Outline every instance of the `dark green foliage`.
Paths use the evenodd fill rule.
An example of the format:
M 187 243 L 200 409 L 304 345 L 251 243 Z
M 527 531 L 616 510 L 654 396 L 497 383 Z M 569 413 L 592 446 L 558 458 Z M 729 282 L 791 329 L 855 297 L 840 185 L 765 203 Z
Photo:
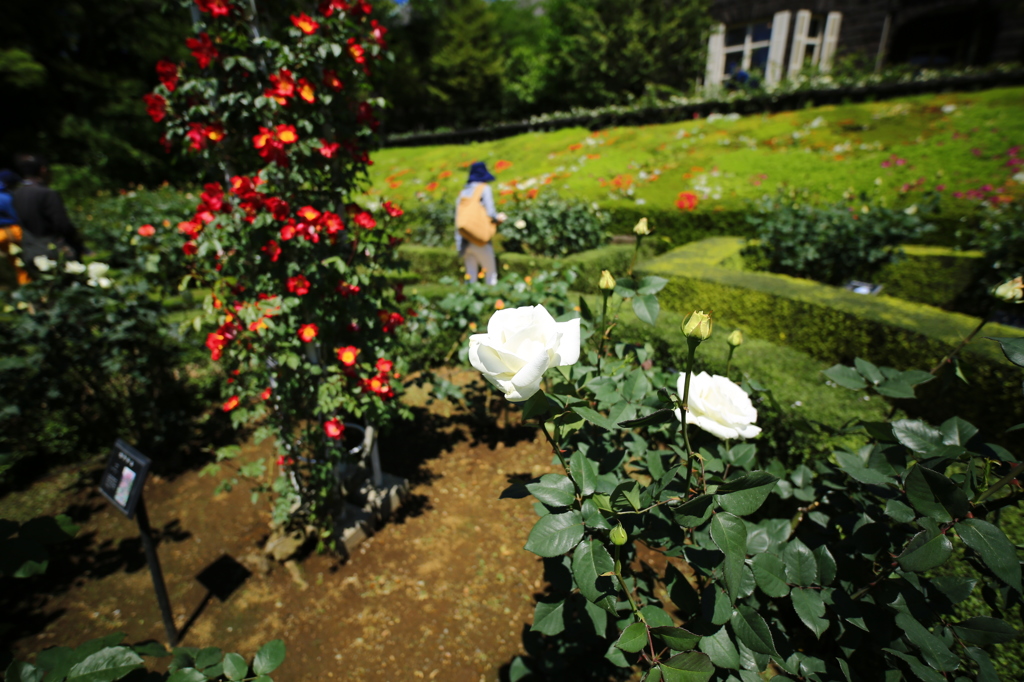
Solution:
M 959 251 L 946 247 L 904 245 L 900 259 L 882 266 L 873 277 L 872 281 L 883 285 L 883 294 L 948 309 L 957 308 L 977 284 L 984 266 L 980 251 Z
M 509 251 L 557 258 L 579 253 L 602 245 L 606 241 L 605 228 L 609 221 L 609 214 L 581 200 L 566 199 L 553 195 L 543 195 L 534 200 L 519 202 L 503 207 L 510 218 L 499 226 L 505 250 Z
M 970 232 L 970 247 L 984 252 L 987 267 L 982 279 L 985 286 L 991 287 L 1024 274 L 1024 208 L 1019 200 L 988 207 L 978 228 Z
M 756 227 L 756 236 L 760 243 L 752 248 L 756 258 L 764 260 L 772 272 L 808 278 L 837 286 L 853 278 L 868 281 L 879 267 L 899 257 L 899 246 L 908 241 L 918 239 L 934 229 L 921 218 L 916 204 L 912 210 L 894 210 L 878 205 L 842 202 L 826 206 L 817 206 L 811 203 L 807 195 L 790 190 L 781 192 L 777 198 L 765 197 L 746 218 Z

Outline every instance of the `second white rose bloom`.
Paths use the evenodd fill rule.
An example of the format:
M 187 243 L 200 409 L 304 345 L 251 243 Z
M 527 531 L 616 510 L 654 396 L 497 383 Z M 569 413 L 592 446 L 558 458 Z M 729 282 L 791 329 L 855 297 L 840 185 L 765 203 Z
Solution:
M 580 353 L 580 319 L 575 319 L 558 323 L 542 305 L 503 309 L 494 313 L 490 319 L 486 333 L 472 335 L 469 340 L 469 359 L 474 368 L 478 369 L 489 382 L 504 392 L 506 399 L 515 402 L 525 401 L 538 392 L 543 375 L 549 368 L 571 365 L 578 361 Z
M 760 427 L 756 426 L 757 412 L 746 392 L 726 377 L 702 373 L 691 376 L 688 404 L 687 423 L 693 424 L 719 438 L 726 440 L 741 438 L 753 438 L 761 432 Z M 685 374 L 681 374 L 678 381 L 678 392 L 681 397 L 684 392 Z M 676 416 L 681 420 L 680 410 L 676 410 Z

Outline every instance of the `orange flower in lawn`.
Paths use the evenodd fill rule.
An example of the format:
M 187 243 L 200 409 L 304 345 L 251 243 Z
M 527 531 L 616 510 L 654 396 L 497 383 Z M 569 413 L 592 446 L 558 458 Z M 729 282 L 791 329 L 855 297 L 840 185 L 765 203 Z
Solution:
M 698 197 L 694 192 L 684 191 L 679 193 L 677 198 L 676 205 L 680 210 L 689 211 L 695 209 L 698 204 Z
M 512 162 L 505 160 L 498 160 L 495 165 L 495 171 L 500 172 L 509 168 L 513 166 Z
M 318 336 L 318 325 L 311 323 L 307 324 L 301 325 L 298 331 L 299 338 L 304 342 L 308 343 L 313 341 Z
M 345 367 L 353 367 L 361 350 L 353 346 L 348 346 L 346 347 L 336 349 L 337 358 Z
M 301 78 L 298 82 L 298 94 L 301 99 L 308 103 L 313 103 L 315 100 L 315 90 L 313 85 L 305 78 Z
M 335 418 L 324 422 L 324 430 L 327 437 L 336 440 L 342 438 L 345 430 L 345 425 Z
M 438 175 L 438 179 L 445 179 L 452 176 L 452 172 L 448 170 L 443 170 L 445 171 L 441 171 Z
M 430 182 L 425 186 L 425 190 L 429 192 L 432 192 L 437 190 L 439 186 L 437 182 Z
M 236 395 L 231 397 L 222 405 L 222 410 L 227 413 L 237 407 L 240 401 L 240 397 Z
M 304 12 L 297 16 L 293 15 L 290 17 L 293 24 L 298 28 L 306 35 L 310 35 L 316 32 L 320 26 L 320 24 Z
M 505 307 L 503 300 L 499 299 L 495 302 L 494 306 L 495 310 L 503 310 Z
M 150 237 L 155 235 L 156 231 L 155 227 L 149 223 L 138 228 L 138 235 L 145 237 Z
M 300 274 L 289 278 L 287 281 L 287 287 L 288 291 L 297 295 L 302 296 L 308 293 L 310 289 L 310 282 L 306 277 Z

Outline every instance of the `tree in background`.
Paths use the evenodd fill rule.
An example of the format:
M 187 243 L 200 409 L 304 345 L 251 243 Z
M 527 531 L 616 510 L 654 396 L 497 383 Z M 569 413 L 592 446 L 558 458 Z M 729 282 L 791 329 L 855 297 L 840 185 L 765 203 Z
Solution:
M 0 27 L 0 89 L 4 92 L 0 133 L 0 165 L 8 165 L 14 152 L 40 150 L 56 163 L 82 167 L 81 172 L 64 172 L 57 179 L 65 184 L 96 183 L 100 177 L 119 182 L 162 180 L 166 172 L 165 156 L 156 141 L 156 127 L 145 118 L 141 96 L 156 82 L 150 65 L 160 58 L 179 59 L 188 53 L 182 44 L 189 27 L 189 15 L 178 7 L 168 7 L 163 0 L 47 0 L 43 2 L 6 2 Z

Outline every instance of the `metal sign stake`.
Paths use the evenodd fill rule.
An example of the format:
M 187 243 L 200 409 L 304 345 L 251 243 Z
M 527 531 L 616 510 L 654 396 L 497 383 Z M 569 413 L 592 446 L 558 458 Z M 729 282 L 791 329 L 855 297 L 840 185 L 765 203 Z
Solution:
M 169 643 L 173 648 L 178 642 L 178 633 L 174 624 L 165 584 L 160 566 L 144 500 L 140 497 L 136 512 L 137 520 L 145 553 Z

